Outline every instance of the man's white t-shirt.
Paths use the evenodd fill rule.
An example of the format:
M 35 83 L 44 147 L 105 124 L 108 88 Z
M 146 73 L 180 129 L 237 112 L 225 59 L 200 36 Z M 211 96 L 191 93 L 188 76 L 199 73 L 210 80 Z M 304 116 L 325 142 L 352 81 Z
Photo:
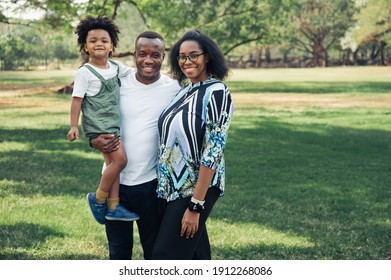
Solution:
M 125 148 L 128 161 L 127 165 L 122 171 L 120 175 L 120 183 L 126 185 L 137 185 L 151 181 L 157 177 L 156 169 L 158 152 L 158 129 L 157 124 L 159 116 L 178 92 L 180 88 L 178 82 L 161 73 L 159 80 L 151 84 L 145 85 L 136 80 L 135 71 L 121 79 L 120 98 L 121 126 L 121 138 Z

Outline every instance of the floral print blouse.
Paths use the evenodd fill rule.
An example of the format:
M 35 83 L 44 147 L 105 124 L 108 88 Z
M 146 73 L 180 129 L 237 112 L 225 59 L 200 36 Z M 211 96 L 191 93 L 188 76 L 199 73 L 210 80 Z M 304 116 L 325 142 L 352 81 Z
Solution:
M 225 148 L 230 121 L 233 113 L 233 105 L 229 90 L 225 84 L 210 76 L 207 80 L 182 88 L 176 97 L 161 115 L 158 122 L 160 146 L 159 150 L 158 175 L 158 185 L 157 192 L 159 197 L 171 201 L 193 195 L 198 176 L 199 170 L 201 164 L 215 171 L 210 187 L 216 187 L 220 189 L 220 196 L 224 195 L 225 181 L 224 148 Z

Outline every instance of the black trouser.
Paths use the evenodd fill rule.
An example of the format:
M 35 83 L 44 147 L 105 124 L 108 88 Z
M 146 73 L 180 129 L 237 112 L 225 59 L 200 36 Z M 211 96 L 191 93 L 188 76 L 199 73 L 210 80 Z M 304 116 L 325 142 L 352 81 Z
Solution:
M 169 259 L 174 260 L 211 259 L 209 239 L 208 236 L 205 223 L 212 209 L 220 194 L 220 190 L 216 188 L 209 188 L 205 198 L 205 209 L 200 213 L 199 228 L 193 238 L 187 238 L 184 236 L 180 236 L 182 218 L 191 198 L 191 197 L 179 199 L 166 203 L 163 217 L 158 236 L 156 240 L 152 258 L 159 260 Z
M 133 186 L 120 185 L 120 192 L 119 197 L 121 205 L 128 209 L 130 211 L 137 213 L 140 217 L 137 223 L 140 239 L 144 254 L 144 259 L 151 259 L 154 245 L 161 219 L 160 213 L 158 210 L 158 199 L 156 194 L 157 180 L 153 180 L 153 181 Z M 113 221 L 105 221 L 107 239 L 108 239 L 110 258 L 112 260 L 121 260 L 132 259 L 133 239 L 133 222 Z

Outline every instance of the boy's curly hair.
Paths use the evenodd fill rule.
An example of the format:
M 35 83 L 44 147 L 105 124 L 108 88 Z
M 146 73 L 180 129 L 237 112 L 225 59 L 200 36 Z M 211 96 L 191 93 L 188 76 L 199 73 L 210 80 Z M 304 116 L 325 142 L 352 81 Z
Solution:
M 78 36 L 78 40 L 77 40 L 80 51 L 83 51 L 87 36 L 90 30 L 98 29 L 102 29 L 108 32 L 112 42 L 113 46 L 113 51 L 117 47 L 119 40 L 118 34 L 120 33 L 119 28 L 111 19 L 105 16 L 101 16 L 95 17 L 89 16 L 82 20 L 81 20 L 77 27 L 75 32 Z

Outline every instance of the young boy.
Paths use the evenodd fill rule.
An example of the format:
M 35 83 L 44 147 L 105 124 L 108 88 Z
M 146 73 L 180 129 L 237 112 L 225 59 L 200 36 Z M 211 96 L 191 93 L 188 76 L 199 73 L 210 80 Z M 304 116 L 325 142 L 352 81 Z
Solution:
M 113 21 L 106 17 L 88 17 L 79 23 L 76 32 L 78 36 L 78 43 L 80 50 L 85 52 L 89 57 L 89 62 L 78 69 L 75 79 L 71 109 L 71 127 L 67 136 L 69 141 L 73 141 L 79 138 L 78 123 L 81 110 L 83 112 L 82 119 L 83 131 L 90 141 L 102 134 L 112 134 L 120 136 L 119 86 L 120 86 L 119 76 L 124 76 L 134 70 L 121 64 L 112 62 L 109 59 L 118 43 L 119 28 Z M 128 162 L 124 148 L 121 142 L 118 149 L 110 153 L 102 153 L 105 161 L 106 167 L 102 174 L 101 180 L 97 192 L 87 193 L 87 200 L 95 220 L 101 224 L 105 224 L 105 218 L 108 220 L 131 221 L 140 219 L 138 215 L 129 211 L 119 204 L 119 174 Z

